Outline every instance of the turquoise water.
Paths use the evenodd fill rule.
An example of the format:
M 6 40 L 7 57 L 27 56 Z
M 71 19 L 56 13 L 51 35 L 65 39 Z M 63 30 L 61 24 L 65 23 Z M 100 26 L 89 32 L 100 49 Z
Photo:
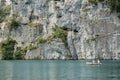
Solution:
M 14 61 L 0 61 L 0 80 L 120 80 L 120 61 L 114 61 L 110 60 L 102 61 L 102 65 L 88 65 L 84 63 L 87 61 L 81 60 L 50 60 L 52 61 L 46 60 L 28 60 L 22 61 L 20 60 L 16 61 L 12 60 Z

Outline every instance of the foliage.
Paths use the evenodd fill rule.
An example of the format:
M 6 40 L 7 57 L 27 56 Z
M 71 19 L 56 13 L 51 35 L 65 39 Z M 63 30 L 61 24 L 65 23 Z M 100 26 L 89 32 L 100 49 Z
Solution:
M 97 4 L 97 0 L 89 0 L 89 2 L 93 4 Z
M 27 26 L 33 27 L 37 27 L 41 25 L 42 24 L 35 22 L 37 23 L 31 22 L 27 24 L 29 25 Z
M 10 38 L 9 38 L 6 40 L 1 42 L 0 45 L 0 49 L 2 56 L 3 61 L 4 60 L 8 60 L 19 59 L 24 59 L 25 53 L 27 52 L 27 48 L 23 48 L 23 49 L 19 47 L 18 46 L 15 52 L 15 47 L 16 41 Z
M 53 29 L 54 31 L 53 35 L 52 33 L 54 39 L 55 38 L 60 38 L 66 45 L 66 38 L 68 33 L 66 33 L 68 32 L 62 29 L 56 25 L 57 26 Z
M 5 20 L 8 27 L 10 31 L 14 29 L 15 29 L 19 28 L 17 27 L 20 26 L 20 18 L 18 17 L 13 17 L 15 16 L 11 17 L 10 17 Z
M 77 35 L 78 33 L 79 32 L 74 32 L 74 35 Z
M 59 0 L 53 0 L 56 1 L 61 1 Z
M 97 2 L 102 2 L 106 0 L 89 0 L 89 2 L 93 4 L 97 4 Z
M 89 0 L 90 3 L 95 4 L 98 2 L 103 2 L 107 4 L 108 6 L 109 8 L 110 6 L 111 11 L 113 11 L 120 12 L 120 0 Z
M 19 59 L 24 59 L 25 53 L 27 52 L 27 48 L 23 48 L 23 50 L 21 47 L 17 47 L 17 49 L 15 53 L 15 58 L 13 58 L 18 60 Z
M 9 15 L 10 14 L 11 6 L 10 5 L 6 5 L 5 7 L 4 5 L 4 11 L 6 15 Z
M 0 22 L 1 22 L 5 21 L 10 31 L 13 29 L 17 29 L 20 24 L 20 18 L 15 16 L 9 17 L 8 17 L 10 13 L 11 7 L 10 5 L 5 5 L 7 6 L 0 6 Z
M 106 1 L 104 0 L 97 0 L 100 2 Z
M 47 42 L 50 43 L 54 38 L 54 36 L 52 35 L 48 37 L 47 38 Z
M 62 29 L 57 26 L 54 28 L 53 29 L 54 31 L 51 36 L 46 37 L 48 38 L 42 38 L 40 35 L 35 42 L 37 42 L 37 44 L 38 44 L 49 42 L 47 43 L 51 42 L 54 38 L 60 38 L 65 44 L 66 46 L 67 44 L 66 39 L 67 35 L 67 31 L 66 31 Z M 27 48 L 31 50 L 33 49 L 35 49 L 39 46 L 34 45 L 31 45 L 31 46 Z
M 40 36 L 37 40 L 37 43 L 43 43 L 47 42 L 47 39 L 45 39 L 41 37 Z
M 34 60 L 37 60 L 41 59 L 41 55 L 40 55 L 36 57 L 34 57 Z
M 29 50 L 33 50 L 38 48 L 37 47 L 39 46 L 30 44 L 28 47 Z
M 71 54 L 67 54 L 66 56 L 68 59 L 72 59 L 72 55 Z
M 54 27 L 56 28 L 53 28 L 54 31 L 50 37 L 49 35 L 46 39 L 41 37 L 40 37 L 36 40 L 38 44 L 40 43 L 44 43 L 49 42 L 47 43 L 51 42 L 54 38 L 59 38 L 63 41 L 66 46 L 67 44 L 66 39 L 67 35 L 67 31 L 66 31 L 62 29 L 57 26 Z
M 109 6 L 112 11 L 120 12 L 120 0 L 105 0 L 107 5 Z
M 16 41 L 9 38 L 6 40 L 1 42 L 0 44 L 0 48 L 2 55 L 2 59 L 6 59 L 4 60 L 10 59 L 14 59 L 14 47 L 16 43 Z
M 11 5 L 7 5 L 5 6 L 0 6 L 0 22 L 3 22 L 7 15 L 10 14 L 11 7 L 9 6 Z

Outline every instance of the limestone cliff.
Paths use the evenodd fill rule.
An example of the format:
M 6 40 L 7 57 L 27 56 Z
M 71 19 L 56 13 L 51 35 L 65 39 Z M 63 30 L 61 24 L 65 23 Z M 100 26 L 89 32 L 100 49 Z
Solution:
M 5 40 L 9 37 L 16 41 L 17 42 L 14 48 L 14 52 L 15 51 L 19 50 L 19 48 L 24 49 L 26 49 L 25 53 L 25 59 L 92 59 L 96 58 L 105 59 L 120 59 L 120 41 L 119 43 L 120 37 L 119 33 L 120 29 L 120 21 L 116 13 L 111 13 L 111 10 L 104 3 L 100 2 L 99 1 L 96 5 L 91 3 L 87 0 L 0 0 L 0 4 L 2 12 L 0 18 L 0 41 L 4 41 Z

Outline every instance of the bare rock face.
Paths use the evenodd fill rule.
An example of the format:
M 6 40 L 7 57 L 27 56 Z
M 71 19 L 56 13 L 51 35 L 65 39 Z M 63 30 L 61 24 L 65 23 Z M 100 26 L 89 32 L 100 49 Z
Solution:
M 27 53 L 26 51 L 25 58 L 28 59 L 92 59 L 96 58 L 105 59 L 120 59 L 120 41 L 119 43 L 120 37 L 119 33 L 120 29 L 120 21 L 118 18 L 116 13 L 111 13 L 110 9 L 103 3 L 101 2 L 96 3 L 98 4 L 92 4 L 87 0 L 0 0 L 0 5 L 5 6 L 10 10 L 10 13 L 6 15 L 6 20 L 0 22 L 0 28 L 1 26 L 0 33 L 0 41 L 6 40 L 8 36 L 12 38 L 17 41 L 16 47 L 24 47 L 37 46 L 36 48 L 32 49 L 27 48 Z M 7 23 L 9 23 L 9 17 L 15 17 L 16 20 L 18 20 L 20 25 L 17 25 L 17 29 L 16 26 L 12 25 L 12 30 L 8 29 L 8 27 Z M 60 29 L 56 30 L 56 28 L 57 27 Z M 65 33 L 67 34 L 62 34 Z

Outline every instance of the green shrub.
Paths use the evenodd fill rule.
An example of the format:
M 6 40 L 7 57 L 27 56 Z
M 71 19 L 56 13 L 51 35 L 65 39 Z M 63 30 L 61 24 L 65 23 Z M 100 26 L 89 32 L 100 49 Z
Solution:
M 37 49 L 38 46 L 36 45 L 31 45 L 31 43 L 28 47 L 29 50 L 32 50 Z
M 4 11 L 6 15 L 9 15 L 10 14 L 11 6 L 12 5 L 8 5 L 4 6 Z
M 43 43 L 47 42 L 47 39 L 45 39 L 41 37 L 40 37 L 36 40 L 39 45 L 39 43 Z
M 53 35 L 53 38 L 60 38 L 65 44 L 66 45 L 67 44 L 66 40 L 68 32 L 62 29 L 56 25 L 55 28 L 53 28 L 54 31 L 52 35 Z
M 15 53 L 14 54 L 14 59 L 18 59 L 16 60 L 21 59 L 25 59 L 25 56 L 24 58 L 26 51 L 27 53 L 27 48 L 23 48 L 23 50 L 21 47 L 17 47 L 17 49 Z
M 0 48 L 2 56 L 2 59 L 6 59 L 4 60 L 10 59 L 14 59 L 14 47 L 16 43 L 16 41 L 9 38 L 6 40 L 1 42 L 0 44 Z
M 66 31 L 62 29 L 57 26 L 54 28 L 53 29 L 54 31 L 50 37 L 49 35 L 46 39 L 41 37 L 40 37 L 36 40 L 38 44 L 41 43 L 51 42 L 54 38 L 60 38 L 65 44 L 66 46 L 67 42 L 66 43 L 67 33 L 68 35 L 67 31 Z
M 56 1 L 62 1 L 60 0 L 53 0 Z
M 77 35 L 78 33 L 79 32 L 74 32 L 74 35 Z
M 89 2 L 93 4 L 97 4 L 97 2 L 103 2 L 110 8 L 112 12 L 117 12 L 118 13 L 118 17 L 119 17 L 120 9 L 120 0 L 89 0 Z
M 48 37 L 47 38 L 47 42 L 50 43 L 54 38 L 54 36 L 52 35 Z
M 5 5 L 7 6 L 0 6 L 0 22 L 3 22 L 7 15 L 11 14 L 10 13 L 11 8 L 10 5 Z
M 10 31 L 14 29 L 16 30 L 20 25 L 20 18 L 18 17 L 12 17 L 8 18 L 5 20 L 6 24 L 8 27 L 8 28 Z
M 120 12 L 120 0 L 89 0 L 90 3 L 95 4 L 98 2 L 105 2 L 106 4 L 107 6 L 108 4 L 108 8 L 109 6 L 112 11 Z
M 104 0 L 97 0 L 100 2 L 106 1 Z
M 0 22 L 2 22 L 5 18 L 6 16 L 4 12 L 0 9 Z
M 19 59 L 24 59 L 25 53 L 27 52 L 27 48 L 23 48 L 23 49 L 19 47 L 18 46 L 15 52 L 14 46 L 15 48 L 16 41 L 10 38 L 9 38 L 6 40 L 1 42 L 0 45 L 0 49 L 2 56 L 3 61 L 4 60 L 8 60 Z
M 29 25 L 27 26 L 33 27 L 37 27 L 41 25 L 42 24 L 38 23 L 31 22 L 27 24 Z
M 34 60 L 37 60 L 41 59 L 41 55 L 40 55 L 36 57 L 34 57 Z
M 93 4 L 97 4 L 97 0 L 89 0 L 89 2 Z
M 106 0 L 89 0 L 89 2 L 93 4 L 97 4 L 97 2 L 104 2 Z
M 109 6 L 112 11 L 120 12 L 120 0 L 106 0 L 106 4 Z

